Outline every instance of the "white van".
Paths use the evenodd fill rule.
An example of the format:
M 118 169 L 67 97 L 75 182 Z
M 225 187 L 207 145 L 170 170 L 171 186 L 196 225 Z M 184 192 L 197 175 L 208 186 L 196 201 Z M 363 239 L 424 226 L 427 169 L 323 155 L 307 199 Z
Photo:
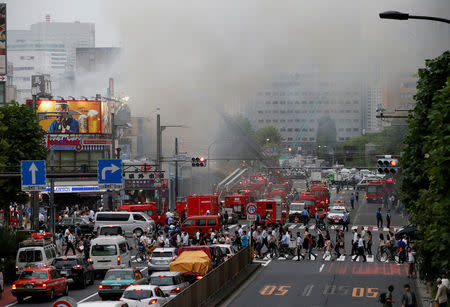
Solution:
M 135 230 L 139 237 L 144 232 L 151 232 L 154 228 L 155 224 L 153 220 L 146 214 L 142 212 L 98 212 L 95 216 L 94 225 L 94 229 L 98 232 L 100 227 L 107 225 L 117 225 L 122 227 L 124 235 L 131 236 Z
M 42 239 L 29 239 L 19 243 L 19 247 L 16 258 L 16 276 L 18 277 L 25 268 L 42 267 L 51 265 L 53 259 L 57 257 L 57 250 L 56 246 L 51 239 L 44 238 Z
M 122 236 L 99 236 L 91 241 L 91 244 L 89 256 L 89 261 L 93 266 L 95 272 L 103 271 L 105 272 L 110 269 L 125 268 L 129 268 L 131 265 L 131 256 L 130 249 L 125 238 Z

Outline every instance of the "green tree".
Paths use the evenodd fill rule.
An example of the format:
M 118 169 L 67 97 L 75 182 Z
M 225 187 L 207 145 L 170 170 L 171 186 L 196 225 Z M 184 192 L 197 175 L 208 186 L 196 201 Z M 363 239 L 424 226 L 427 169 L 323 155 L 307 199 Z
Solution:
M 20 105 L 14 102 L 0 108 L 0 160 L 2 171 L 17 172 L 20 170 L 20 160 L 41 160 L 46 159 L 47 151 L 42 145 L 44 137 L 44 132 L 38 123 L 34 110 L 24 105 Z M 26 194 L 21 191 L 20 177 L 16 178 L 0 179 L 0 191 L 2 191 L 0 199 L 0 206 L 5 212 L 9 212 L 9 205 L 13 202 L 24 203 L 28 200 Z M 5 218 L 10 217 L 6 213 Z
M 237 116 L 235 119 L 238 124 L 246 134 L 252 141 L 256 141 L 256 136 L 255 131 L 252 126 L 248 118 L 247 118 L 243 116 Z
M 417 224 L 422 237 L 416 243 L 417 250 L 422 264 L 419 268 L 422 276 L 430 280 L 450 269 L 448 253 L 450 249 L 450 185 L 448 180 L 450 173 L 450 89 L 449 81 L 450 73 L 450 52 L 446 51 L 436 59 L 426 61 L 426 67 L 418 70 L 419 79 L 415 98 L 417 103 L 408 120 L 409 132 L 405 140 L 405 149 L 404 154 L 400 161 L 402 170 L 401 198 L 409 211 L 413 223 Z
M 275 146 L 279 147 L 281 143 L 281 135 L 277 128 L 273 126 L 266 126 L 268 127 L 261 128 L 256 131 L 256 137 L 258 144 L 262 147 L 264 147 L 271 146 L 271 147 Z

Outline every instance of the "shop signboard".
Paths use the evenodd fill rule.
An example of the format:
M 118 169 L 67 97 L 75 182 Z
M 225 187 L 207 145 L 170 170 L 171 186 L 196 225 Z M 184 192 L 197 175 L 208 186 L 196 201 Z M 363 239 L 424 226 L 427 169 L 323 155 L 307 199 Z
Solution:
M 94 139 L 86 138 L 82 135 L 76 134 L 46 134 L 42 145 L 48 149 L 61 150 L 86 151 L 104 151 L 110 147 L 112 142 L 111 139 Z
M 111 102 L 82 100 L 39 100 L 36 102 L 37 108 L 37 114 L 40 126 L 49 134 L 111 134 L 112 130 L 111 113 L 113 105 Z M 26 102 L 31 105 L 32 101 L 29 100 Z
M 7 49 L 6 45 L 7 43 L 7 39 L 6 18 L 6 3 L 0 3 L 0 75 L 6 75 L 7 71 L 7 59 L 6 55 Z

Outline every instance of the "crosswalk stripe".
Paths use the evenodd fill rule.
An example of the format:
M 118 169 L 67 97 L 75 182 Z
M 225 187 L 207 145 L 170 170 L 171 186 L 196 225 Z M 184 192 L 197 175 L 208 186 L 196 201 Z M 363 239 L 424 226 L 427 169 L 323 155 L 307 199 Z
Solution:
M 378 227 L 373 227 L 373 231 L 378 231 Z
M 292 229 L 296 227 L 298 225 L 296 224 L 292 224 L 294 225 L 291 225 L 290 224 L 289 229 Z
M 387 232 L 388 230 L 389 232 L 389 228 L 385 227 L 384 226 L 383 231 Z
M 309 229 L 311 230 L 314 230 L 316 226 L 315 225 L 312 225 L 312 227 L 311 225 Z
M 345 255 L 341 255 L 337 260 L 338 261 L 345 261 Z
M 366 256 L 367 260 L 367 262 L 374 262 L 374 256 L 373 255 L 371 256 Z
M 369 230 L 369 227 L 368 226 L 364 226 L 364 230 L 367 231 Z

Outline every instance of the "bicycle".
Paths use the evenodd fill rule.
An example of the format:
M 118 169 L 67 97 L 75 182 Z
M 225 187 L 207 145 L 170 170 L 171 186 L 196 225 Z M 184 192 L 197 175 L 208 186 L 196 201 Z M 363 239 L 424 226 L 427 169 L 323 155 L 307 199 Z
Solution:
M 399 263 L 401 261 L 398 248 L 393 249 L 388 246 L 385 246 L 381 247 L 381 246 L 377 249 L 376 258 L 377 260 L 381 262 L 393 261 Z
M 135 257 L 136 262 L 141 263 L 146 261 L 147 257 L 147 253 L 146 249 L 143 245 L 139 245 L 137 249 L 138 249 L 137 253 Z

